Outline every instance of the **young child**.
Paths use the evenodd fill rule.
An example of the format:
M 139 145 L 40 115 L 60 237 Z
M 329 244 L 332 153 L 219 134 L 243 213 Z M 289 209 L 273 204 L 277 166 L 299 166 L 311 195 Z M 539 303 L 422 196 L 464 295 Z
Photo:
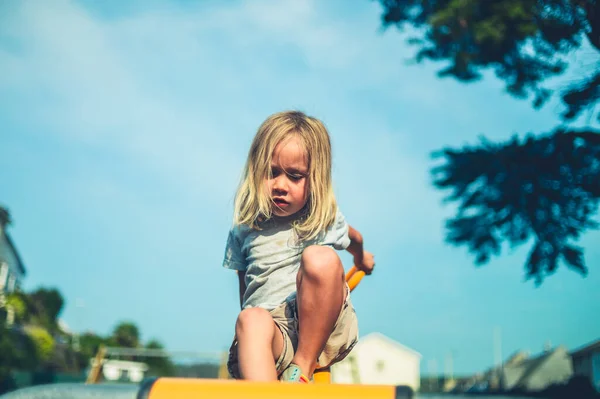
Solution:
M 320 121 L 297 111 L 272 114 L 260 127 L 251 145 L 243 177 L 235 199 L 234 226 L 229 232 L 223 266 L 238 271 L 241 310 L 235 326 L 235 337 L 229 353 L 228 368 L 232 377 L 246 380 L 308 382 L 316 368 L 324 368 L 342 360 L 358 341 L 358 322 L 344 277 L 344 269 L 336 250 L 347 249 L 353 256 L 355 265 L 369 275 L 374 267 L 373 254 L 363 250 L 363 241 L 360 233 L 347 224 L 336 204 L 331 177 L 331 149 L 328 131 Z

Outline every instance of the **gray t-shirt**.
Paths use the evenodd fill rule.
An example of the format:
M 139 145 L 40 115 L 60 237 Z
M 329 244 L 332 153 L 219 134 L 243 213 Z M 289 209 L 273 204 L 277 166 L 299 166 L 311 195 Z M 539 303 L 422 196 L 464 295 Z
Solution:
M 270 220 L 262 225 L 262 230 L 254 230 L 244 225 L 234 226 L 229 233 L 224 258 L 223 267 L 230 269 L 246 272 L 245 280 L 246 288 L 242 303 L 242 308 L 259 307 L 271 310 L 295 295 L 296 287 L 296 278 L 303 249 L 310 245 L 320 245 L 329 246 L 339 250 L 346 249 L 350 243 L 348 232 L 348 226 L 342 213 L 338 209 L 333 225 L 315 239 L 302 242 L 298 244 L 292 227 L 289 221 Z

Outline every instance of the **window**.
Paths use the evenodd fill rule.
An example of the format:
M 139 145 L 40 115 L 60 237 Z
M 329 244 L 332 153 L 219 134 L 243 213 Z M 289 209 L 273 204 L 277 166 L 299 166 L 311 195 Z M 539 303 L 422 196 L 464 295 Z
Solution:
M 8 266 L 6 262 L 0 262 L 0 290 L 4 290 L 6 284 L 8 273 Z
M 8 279 L 7 290 L 9 292 L 15 291 L 14 290 L 15 286 L 16 278 L 14 275 L 10 274 Z

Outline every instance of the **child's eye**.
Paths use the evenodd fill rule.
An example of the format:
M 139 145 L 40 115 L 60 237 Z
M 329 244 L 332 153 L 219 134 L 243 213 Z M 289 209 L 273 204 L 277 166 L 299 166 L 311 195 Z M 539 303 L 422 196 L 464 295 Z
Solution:
M 297 181 L 298 181 L 305 177 L 304 175 L 300 174 L 291 174 L 289 175 L 292 180 Z

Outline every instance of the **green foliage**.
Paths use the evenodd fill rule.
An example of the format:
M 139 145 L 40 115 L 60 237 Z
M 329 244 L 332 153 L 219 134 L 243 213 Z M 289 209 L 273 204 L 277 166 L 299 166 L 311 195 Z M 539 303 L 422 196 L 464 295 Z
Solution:
M 107 339 L 90 332 L 82 334 L 79 338 L 80 353 L 87 359 L 89 359 L 95 356 L 100 346 L 107 344 Z
M 20 322 L 25 321 L 27 314 L 28 314 L 27 299 L 23 293 L 19 292 L 15 292 L 8 295 L 7 300 L 7 306 L 11 306 L 15 314 L 15 321 Z
M 0 327 L 0 355 L 0 379 L 8 374 L 10 370 L 18 368 L 34 368 L 39 361 L 34 342 L 26 335 L 21 333 L 17 330 L 9 328 L 4 324 L 3 318 Z
M 131 322 L 120 322 L 115 328 L 111 337 L 111 340 L 115 345 L 120 347 L 135 348 L 139 346 L 140 340 L 139 330 L 135 324 Z
M 48 329 L 49 331 L 54 332 L 58 331 L 57 321 L 64 304 L 64 300 L 58 289 L 47 289 L 42 287 L 28 295 L 31 311 L 30 320 Z
M 86 367 L 90 359 L 97 355 L 98 350 L 101 345 L 112 347 L 139 348 L 141 347 L 139 328 L 133 323 L 128 321 L 118 322 L 110 336 L 104 337 L 91 333 L 82 334 L 79 338 L 80 349 L 79 356 L 79 362 L 81 367 Z M 122 359 L 145 362 L 150 367 L 149 371 L 150 375 L 163 376 L 169 376 L 174 375 L 175 367 L 173 363 L 166 357 L 151 357 L 121 356 Z M 144 347 L 148 349 L 163 349 L 163 345 L 158 340 L 150 340 Z
M 588 78 L 583 79 L 569 88 L 563 95 L 563 102 L 567 105 L 567 109 L 562 116 L 566 119 L 573 119 L 586 108 L 593 108 L 600 98 L 600 71 L 594 75 Z
M 109 342 L 109 338 L 102 337 L 92 332 L 87 332 L 79 336 L 79 345 L 78 360 L 80 368 L 84 369 L 84 368 L 88 367 L 90 359 L 94 358 L 97 354 L 100 346 L 108 346 Z
M 42 327 L 34 326 L 27 326 L 25 329 L 26 333 L 32 340 L 35 346 L 35 350 L 37 357 L 40 362 L 44 362 L 48 361 L 51 357 L 54 349 L 55 343 L 54 339 L 47 330 Z
M 11 328 L 6 325 L 6 313 L 0 310 L 0 394 L 7 392 L 16 388 L 16 384 L 12 377 L 12 371 L 20 369 L 27 369 L 32 370 L 36 368 L 41 360 L 34 341 L 26 334 L 17 328 Z M 11 306 L 15 312 L 17 322 L 24 317 L 26 306 L 22 295 L 15 293 L 7 297 L 7 305 Z
M 0 352 L 2 355 L 0 358 L 0 384 L 9 377 L 11 368 L 13 364 L 17 363 L 18 359 L 17 358 L 16 352 L 11 335 L 11 331 L 5 326 L 4 321 L 0 325 Z
M 485 141 L 479 146 L 439 151 L 446 163 L 432 170 L 436 187 L 453 191 L 448 200 L 459 202 L 458 214 L 447 222 L 447 241 L 454 245 L 466 245 L 474 255 L 477 266 L 488 262 L 491 256 L 500 254 L 503 241 L 517 247 L 532 238 L 533 247 L 526 263 L 526 277 L 540 284 L 546 275 L 553 274 L 561 260 L 584 276 L 587 272 L 582 249 L 574 244 L 584 231 L 598 227 L 592 219 L 598 207 L 600 172 L 599 133 L 591 129 L 581 132 L 560 128 L 552 134 L 495 144 Z M 379 0 L 384 10 L 382 19 L 384 26 L 413 27 L 416 35 L 408 41 L 419 48 L 415 57 L 418 62 L 425 60 L 448 63 L 437 75 L 468 82 L 480 79 L 484 71 L 491 70 L 504 82 L 509 93 L 518 98 L 533 97 L 534 108 L 540 107 L 554 94 L 545 84 L 548 79 L 559 76 L 567 70 L 567 56 L 580 49 L 586 39 L 596 57 L 600 49 L 600 2 L 592 0 Z M 579 81 L 560 90 L 565 109 L 561 115 L 565 122 L 572 121 L 588 109 L 591 113 L 600 98 L 600 62 L 597 58 Z
M 58 289 L 48 289 L 42 287 L 30 293 L 26 293 L 18 291 L 10 294 L 7 299 L 8 304 L 12 305 L 15 310 L 18 322 L 34 324 L 45 328 L 54 333 L 58 332 L 58 317 L 64 305 L 64 300 Z
M 20 370 L 37 370 L 62 359 L 73 358 L 73 353 L 66 353 L 70 350 L 64 347 L 58 348 L 55 342 L 54 336 L 65 335 L 58 330 L 57 318 L 63 306 L 63 300 L 58 290 L 41 288 L 31 293 L 16 291 L 7 296 L 7 306 L 13 309 L 15 316 L 15 328 L 9 328 L 3 325 L 0 328 L 0 374 L 8 375 L 9 371 Z M 4 323 L 5 315 L 1 315 L 0 319 Z
M 384 7 L 383 22 L 385 26 L 395 25 L 401 28 L 407 25 L 417 28 L 419 36 L 411 38 L 410 42 L 418 46 L 416 60 L 446 61 L 450 64 L 439 72 L 441 77 L 450 76 L 465 82 L 479 79 L 483 69 L 492 69 L 498 77 L 506 82 L 507 89 L 512 95 L 522 98 L 533 94 L 535 107 L 542 106 L 553 92 L 542 85 L 546 79 L 563 74 L 567 67 L 566 56 L 581 47 L 584 37 L 596 50 L 600 50 L 600 5 L 594 0 L 498 0 L 492 1 L 470 0 L 379 0 Z M 600 87 L 596 78 L 587 77 L 563 91 L 563 101 L 567 109 L 562 115 L 566 120 L 573 119 L 585 109 L 593 110 L 593 105 L 600 95 Z M 593 76 L 598 66 L 590 68 Z
M 452 190 L 447 200 L 459 202 L 458 215 L 447 222 L 447 241 L 455 245 L 467 245 L 476 258 L 476 265 L 488 262 L 491 256 L 501 254 L 501 241 L 508 241 L 514 248 L 533 238 L 533 246 L 526 264 L 527 278 L 534 278 L 538 285 L 545 276 L 554 273 L 560 260 L 583 275 L 587 273 L 582 248 L 573 244 L 585 230 L 599 227 L 592 218 L 597 211 L 600 200 L 600 134 L 589 131 L 558 131 L 543 137 L 528 137 L 522 142 L 515 138 L 506 143 L 494 145 L 485 141 L 478 147 L 464 147 L 458 150 L 446 148 L 436 156 L 445 157 L 445 164 L 433 169 L 434 183 L 437 188 Z
M 82 334 L 79 338 L 79 352 L 72 350 L 72 337 L 58 329 L 58 317 L 64 305 L 64 301 L 59 291 L 55 289 L 40 288 L 30 293 L 18 292 L 11 293 L 7 298 L 7 303 L 15 312 L 15 328 L 11 329 L 5 326 L 6 313 L 5 309 L 0 309 L 0 366 L 0 390 L 10 388 L 10 372 L 18 370 L 40 370 L 46 367 L 53 367 L 63 371 L 72 372 L 88 367 L 90 359 L 96 356 L 98 350 L 101 345 L 134 348 L 141 347 L 139 328 L 133 323 L 126 321 L 118 323 L 111 334 L 105 338 L 93 333 Z M 153 374 L 165 376 L 174 374 L 174 364 L 167 358 L 136 359 L 133 357 L 129 360 L 141 360 L 147 362 Z M 159 341 L 151 340 L 145 346 L 150 349 L 163 349 Z M 61 338 L 65 339 L 69 344 L 59 343 Z
M 165 357 L 150 357 L 143 360 L 149 367 L 148 375 L 163 376 L 163 377 L 170 376 L 174 376 L 176 369 L 174 365 L 169 358 Z M 145 348 L 150 349 L 157 349 L 161 350 L 165 348 L 163 346 L 159 341 L 155 340 L 150 340 L 145 346 Z

